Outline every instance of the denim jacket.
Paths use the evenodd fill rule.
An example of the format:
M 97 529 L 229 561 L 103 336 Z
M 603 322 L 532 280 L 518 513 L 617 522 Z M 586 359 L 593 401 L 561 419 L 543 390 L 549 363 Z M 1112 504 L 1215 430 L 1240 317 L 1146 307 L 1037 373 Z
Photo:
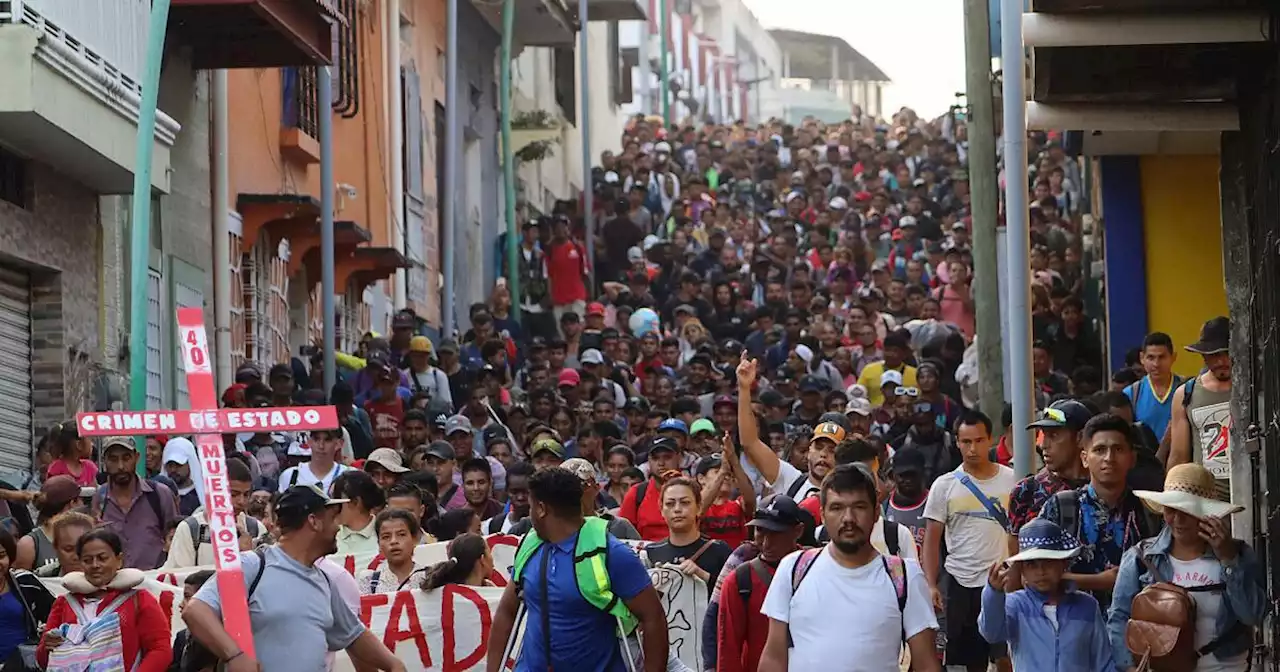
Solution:
M 1008 642 L 1015 669 L 1042 672 L 1116 672 L 1104 619 L 1094 598 L 1087 593 L 1077 592 L 1073 585 L 1069 584 L 1056 608 L 1058 625 L 1056 629 L 1044 612 L 1046 595 L 1029 587 L 1008 594 L 985 585 L 982 594 L 982 606 L 978 621 L 979 633 L 991 644 Z
M 1250 627 L 1240 630 L 1217 648 L 1214 653 L 1221 658 L 1230 658 L 1247 652 L 1252 643 L 1252 628 L 1260 624 L 1269 607 L 1264 581 L 1256 555 L 1247 544 L 1238 541 L 1240 549 L 1234 563 L 1223 568 L 1223 607 L 1215 622 L 1214 637 L 1220 637 L 1238 622 Z M 1127 669 L 1135 665 L 1132 655 L 1125 644 L 1126 625 L 1129 621 L 1133 599 L 1143 588 L 1156 582 L 1137 555 L 1145 546 L 1145 557 L 1166 580 L 1174 574 L 1169 556 L 1172 543 L 1172 532 L 1166 527 L 1159 535 L 1127 550 L 1120 563 L 1107 624 L 1116 664 L 1119 669 Z M 1214 558 L 1213 550 L 1207 549 L 1204 558 Z

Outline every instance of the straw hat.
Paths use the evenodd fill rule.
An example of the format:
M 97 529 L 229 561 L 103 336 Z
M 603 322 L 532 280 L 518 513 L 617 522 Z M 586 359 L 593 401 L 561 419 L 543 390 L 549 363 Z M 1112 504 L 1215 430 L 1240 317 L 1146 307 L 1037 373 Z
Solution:
M 1215 479 L 1209 471 L 1199 464 L 1187 463 L 1172 467 L 1167 473 L 1163 491 L 1136 490 L 1135 494 L 1145 502 L 1153 511 L 1162 512 L 1165 506 L 1201 519 L 1213 517 L 1221 517 L 1245 510 L 1243 506 L 1238 506 L 1217 499 Z

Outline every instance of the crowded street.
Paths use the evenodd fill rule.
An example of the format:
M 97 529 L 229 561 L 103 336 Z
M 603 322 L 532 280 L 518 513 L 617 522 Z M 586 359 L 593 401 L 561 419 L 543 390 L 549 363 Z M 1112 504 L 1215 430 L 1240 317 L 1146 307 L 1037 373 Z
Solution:
M 134 15 L 150 61 L 128 83 L 138 171 L 65 170 L 114 196 L 97 197 L 92 263 L 69 249 L 56 275 L 42 274 L 23 240 L 80 239 L 41 218 L 75 189 L 54 190 L 58 149 L 14 153 L 0 114 L 0 669 L 0 672 L 479 672 L 1239 672 L 1278 668 L 1271 651 L 1276 567 L 1267 396 L 1273 363 L 1268 249 L 1239 232 L 1255 179 L 1236 134 L 1270 125 L 1141 111 L 1095 112 L 1088 94 L 1059 91 L 1046 50 L 1182 44 L 1200 39 L 1195 20 L 1134 18 L 1129 38 L 1072 1 L 964 0 L 964 12 L 921 20 L 963 40 L 964 82 L 921 81 L 914 55 L 881 69 L 859 50 L 857 30 L 814 35 L 771 25 L 778 10 L 736 0 L 732 31 L 704 1 L 582 2 L 575 20 L 521 0 L 336 0 L 313 18 L 334 37 L 295 51 L 228 46 L 232 14 L 197 13 L 198 1 L 162 0 Z M 0 30 L 48 31 L 49 0 L 22 0 L 11 15 L 0 2 Z M 1213 16 L 1209 42 L 1250 43 L 1251 20 Z M 181 116 L 167 79 L 197 76 Z M 88 5 L 72 3 L 68 28 L 89 35 Z M 607 46 L 608 88 L 589 74 Z M 192 43 L 190 55 L 166 51 L 167 38 Z M 536 108 L 553 86 L 555 114 Z M 1223 287 L 1250 273 L 1248 293 Z

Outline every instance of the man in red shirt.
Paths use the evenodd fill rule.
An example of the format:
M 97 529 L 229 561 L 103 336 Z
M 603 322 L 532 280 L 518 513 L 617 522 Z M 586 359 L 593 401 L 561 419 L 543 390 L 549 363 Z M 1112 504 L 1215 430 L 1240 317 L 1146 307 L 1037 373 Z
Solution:
M 588 273 L 586 251 L 579 242 L 569 236 L 569 222 L 566 216 L 558 216 L 554 222 L 552 239 L 548 247 L 546 258 L 546 264 L 554 315 L 558 325 L 565 313 L 573 313 L 579 316 L 584 315 L 588 293 L 586 281 Z
M 757 669 L 769 629 L 769 619 L 760 611 L 777 567 L 783 558 L 798 548 L 798 541 L 805 528 L 805 520 L 809 518 L 792 499 L 784 495 L 770 495 L 748 524 L 755 528 L 755 542 L 760 552 L 755 558 L 735 568 L 720 589 L 717 615 L 718 625 L 716 668 L 719 672 L 753 672 Z
M 650 478 L 631 487 L 626 494 L 618 514 L 632 523 L 640 534 L 641 538 L 647 541 L 658 541 L 669 537 L 669 529 L 661 511 L 661 497 L 662 485 L 668 478 L 684 476 L 679 469 L 683 459 L 682 451 L 678 443 L 672 437 L 659 436 L 649 439 L 647 449 Z

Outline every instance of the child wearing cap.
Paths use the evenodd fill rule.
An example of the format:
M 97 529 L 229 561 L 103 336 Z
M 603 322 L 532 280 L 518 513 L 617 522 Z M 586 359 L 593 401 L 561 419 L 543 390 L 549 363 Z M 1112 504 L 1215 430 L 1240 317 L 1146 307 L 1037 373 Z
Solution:
M 1043 519 L 1036 519 L 1023 526 L 1018 535 L 1019 553 L 991 567 L 987 584 L 983 587 L 978 627 L 983 638 L 993 644 L 1007 642 L 1015 670 L 1089 670 L 1095 672 L 1114 672 L 1116 668 L 1104 618 L 1094 596 L 1076 589 L 1074 584 L 1062 578 L 1068 567 L 1081 550 L 1077 540 L 1054 523 Z M 1003 589 L 1010 567 L 1017 562 L 1025 588 L 1006 594 Z
M 755 511 L 755 494 L 751 481 L 740 465 L 732 438 L 726 433 L 721 441 L 723 453 L 710 455 L 700 459 L 696 466 L 696 479 L 702 489 L 701 520 L 702 531 L 708 538 L 721 540 L 735 549 L 746 540 L 746 525 Z M 741 493 L 740 498 L 731 498 L 734 487 Z

